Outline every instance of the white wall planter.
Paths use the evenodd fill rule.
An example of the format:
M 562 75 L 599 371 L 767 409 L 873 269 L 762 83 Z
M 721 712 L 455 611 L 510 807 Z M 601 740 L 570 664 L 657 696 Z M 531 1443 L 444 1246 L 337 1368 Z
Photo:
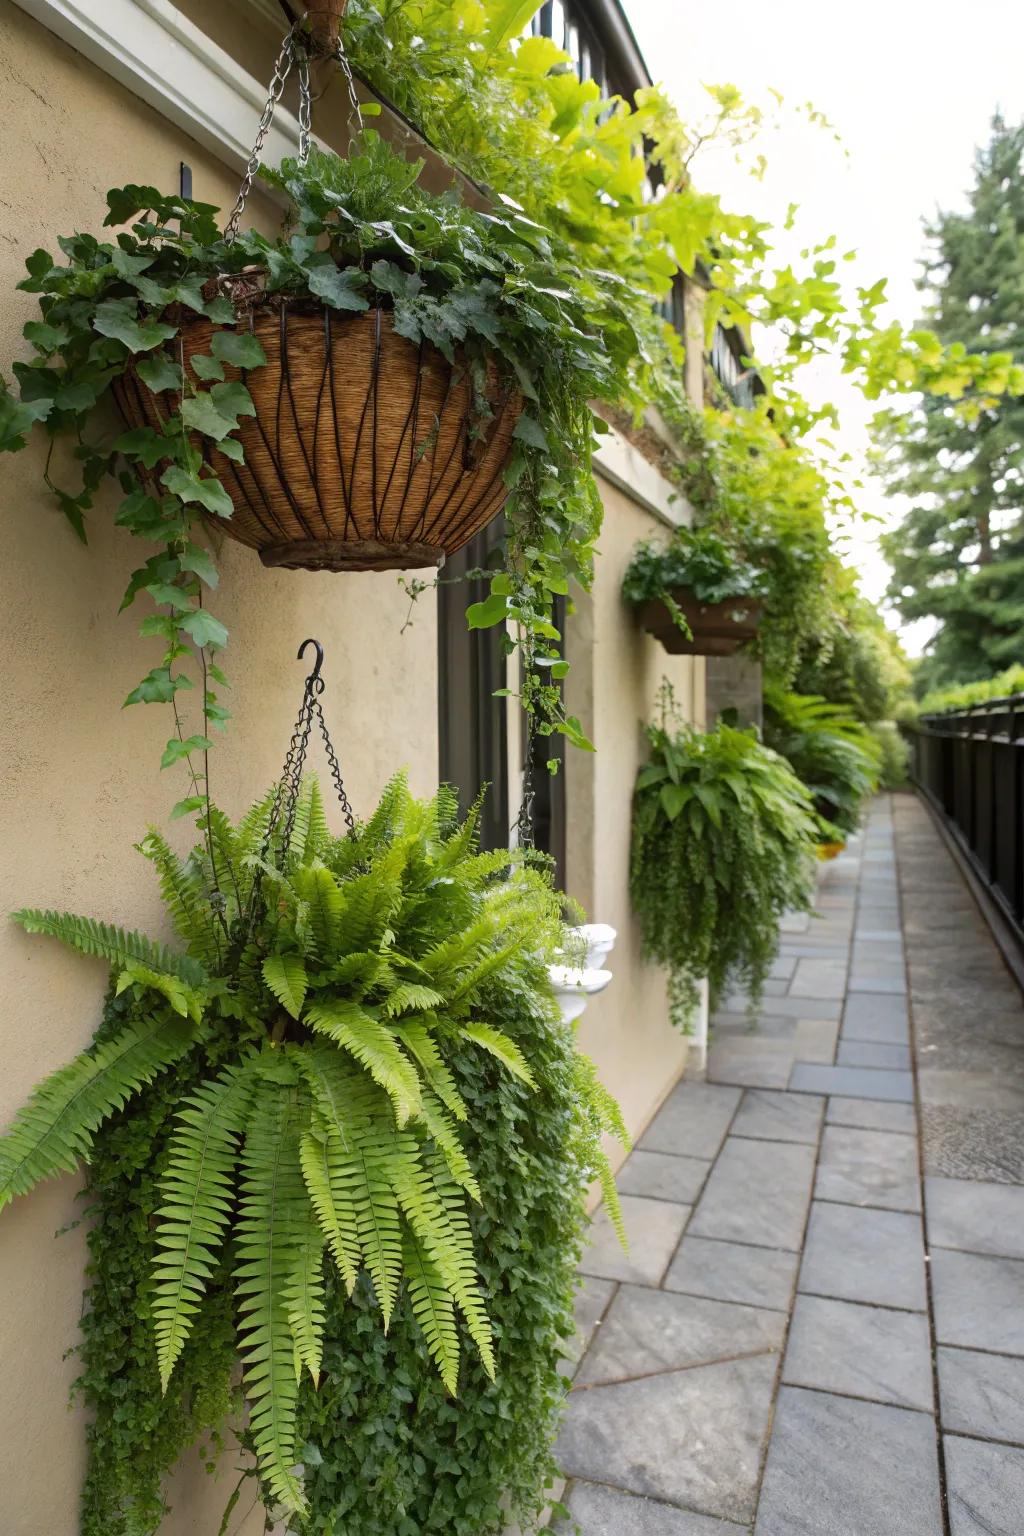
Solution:
M 582 965 L 577 966 L 553 964 L 548 967 L 549 977 L 565 1023 L 573 1023 L 582 1014 L 590 998 L 605 989 L 612 980 L 612 972 L 602 967 L 613 947 L 617 935 L 615 929 L 606 924 L 588 924 L 569 931 L 581 940 L 586 947 Z

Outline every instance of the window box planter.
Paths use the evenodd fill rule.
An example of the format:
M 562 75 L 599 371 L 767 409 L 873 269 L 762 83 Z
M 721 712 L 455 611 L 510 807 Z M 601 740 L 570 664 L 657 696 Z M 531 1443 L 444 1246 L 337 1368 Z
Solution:
M 639 606 L 640 622 L 645 631 L 653 635 L 670 655 L 728 656 L 734 654 L 758 635 L 764 602 L 758 597 L 738 596 L 711 603 L 702 603 L 692 588 L 676 587 L 669 593 L 691 631 L 691 638 L 680 627 L 669 605 L 660 598 L 649 598 Z

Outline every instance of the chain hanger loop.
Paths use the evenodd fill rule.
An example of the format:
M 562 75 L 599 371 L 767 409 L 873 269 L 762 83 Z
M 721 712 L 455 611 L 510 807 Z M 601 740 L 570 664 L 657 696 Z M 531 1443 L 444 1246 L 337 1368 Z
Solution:
M 283 41 L 274 69 L 252 152 L 249 157 L 236 200 L 225 229 L 224 242 L 230 247 L 238 236 L 241 216 L 260 165 L 265 142 L 293 65 L 297 68 L 299 87 L 299 164 L 304 166 L 308 160 L 311 144 L 312 99 L 310 84 L 310 61 L 318 57 L 332 58 L 338 65 L 346 81 L 349 100 L 360 131 L 364 125 L 361 107 L 356 93 L 354 79 L 340 35 L 330 51 L 322 53 L 316 48 L 303 17 L 294 25 Z

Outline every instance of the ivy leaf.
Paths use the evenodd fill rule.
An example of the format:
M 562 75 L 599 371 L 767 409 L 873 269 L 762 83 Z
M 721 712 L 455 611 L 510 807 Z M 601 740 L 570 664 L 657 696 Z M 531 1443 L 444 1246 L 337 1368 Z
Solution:
M 239 463 L 245 462 L 245 454 L 243 446 L 236 438 L 228 437 L 220 440 L 217 446 L 217 451 L 232 460 Z
M 237 318 L 232 302 L 225 295 L 217 295 L 204 305 L 203 313 L 216 324 L 233 324 Z
M 124 701 L 122 709 L 138 703 L 164 703 L 172 701 L 177 691 L 193 687 L 192 681 L 183 675 L 172 676 L 169 667 L 160 667 L 152 670 L 129 694 Z
M 163 352 L 152 357 L 144 359 L 138 363 L 136 370 L 138 375 L 154 394 L 170 390 L 181 391 L 181 368 Z
M 168 457 L 168 444 L 166 439 L 149 427 L 130 429 L 115 441 L 114 447 L 116 451 L 138 460 L 151 469 L 163 458 Z
M 201 795 L 194 795 L 178 801 L 170 811 L 169 819 L 173 821 L 186 815 L 205 810 L 205 798 Z
M 192 752 L 211 750 L 214 744 L 207 736 L 194 735 L 182 740 L 173 738 L 168 741 L 161 759 L 161 768 L 169 767 L 187 757 Z
M 549 451 L 549 443 L 545 432 L 539 421 L 524 412 L 519 417 L 512 436 L 532 447 L 545 451 Z
M 213 357 L 206 354 L 194 354 L 190 360 L 191 366 L 198 377 L 204 381 L 223 380 L 224 376 L 223 364 Z
M 311 257 L 304 268 L 311 293 L 323 299 L 325 303 L 336 309 L 361 312 L 368 309 L 368 300 L 358 291 L 366 284 L 366 274 L 354 268 L 339 268 L 328 252 L 319 253 L 322 259 L 314 264 Z
M 150 350 L 176 334 L 175 328 L 151 318 L 140 321 L 137 314 L 137 301 L 132 298 L 103 300 L 96 305 L 92 323 L 94 329 L 100 334 L 121 341 L 133 354 Z
M 212 477 L 201 479 L 177 465 L 172 465 L 161 475 L 161 484 L 187 504 L 197 502 L 206 510 L 218 516 L 229 517 L 233 510 L 231 500 L 220 481 Z
M 208 645 L 222 649 L 227 644 L 228 633 L 224 625 L 204 609 L 195 609 L 180 621 L 179 629 L 188 634 L 195 644 L 201 648 Z
M 508 613 L 508 599 L 504 594 L 492 593 L 483 601 L 470 605 L 466 614 L 469 629 L 487 628 L 505 620 Z
M 255 336 L 245 332 L 223 330 L 215 333 L 212 339 L 211 350 L 215 358 L 224 363 L 241 368 L 257 367 L 266 363 L 266 354 L 261 344 Z
M 181 408 L 181 414 L 186 427 L 199 432 L 206 437 L 218 442 L 229 434 L 237 423 L 226 417 L 219 411 L 210 393 L 202 392 L 183 400 Z
M 256 411 L 250 393 L 244 384 L 239 381 L 229 381 L 214 385 L 210 393 L 220 415 L 231 420 L 233 429 L 238 426 L 238 416 L 256 416 Z
M 143 588 L 157 605 L 168 605 L 179 612 L 187 612 L 193 604 L 187 593 L 180 587 L 168 582 L 156 580 L 145 584 Z
M 33 320 L 25 324 L 22 334 L 37 350 L 48 355 L 58 350 L 70 338 L 66 327 L 62 326 L 57 327 L 46 322 Z
M 0 383 L 0 451 L 15 452 L 25 447 L 25 435 L 37 421 L 45 420 L 49 414 L 53 403 L 51 399 L 39 399 L 30 402 L 20 401 Z
M 210 553 L 199 545 L 189 544 L 184 553 L 179 553 L 178 558 L 181 568 L 198 576 L 211 588 L 218 586 L 219 574 Z

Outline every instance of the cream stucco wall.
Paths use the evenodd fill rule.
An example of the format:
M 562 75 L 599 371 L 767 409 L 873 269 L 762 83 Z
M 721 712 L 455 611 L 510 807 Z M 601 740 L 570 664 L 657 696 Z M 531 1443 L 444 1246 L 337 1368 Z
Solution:
M 684 1068 L 688 1043 L 668 1021 L 665 972 L 641 958 L 639 931 L 628 896 L 632 790 L 638 769 L 648 755 L 642 727 L 653 717 L 656 696 L 663 677 L 669 679 L 683 713 L 697 724 L 703 723 L 704 659 L 669 656 L 655 639 L 643 633 L 621 596 L 621 581 L 636 542 L 657 531 L 657 520 L 606 479 L 599 479 L 605 514 L 592 592 L 575 596 L 577 609 L 567 631 L 568 702 L 598 750 L 593 755 L 576 751 L 567 753 L 567 889 L 596 921 L 611 923 L 619 932 L 610 964 L 614 978 L 608 989 L 590 1003 L 580 1025 L 581 1044 L 599 1065 L 603 1079 L 617 1095 L 632 1135 L 641 1132 Z M 621 1160 L 622 1150 L 610 1145 L 611 1156 Z
M 65 907 L 152 931 L 160 925 L 160 904 L 150 868 L 131 846 L 185 791 L 182 770 L 158 771 L 160 749 L 170 730 L 166 707 L 119 708 L 142 671 L 136 626 L 145 606 L 118 616 L 119 599 L 141 547 L 111 526 L 114 497 L 104 497 L 90 518 L 90 545 L 83 549 L 41 489 L 42 453 L 36 445 L 0 463 L 4 539 L 0 584 L 0 850 L 0 912 L 27 905 Z M 266 571 L 252 552 L 226 543 L 214 608 L 232 633 L 227 659 L 234 719 L 212 758 L 213 793 L 235 814 L 275 779 L 288 743 L 306 669 L 295 661 L 297 646 L 312 633 L 326 646 L 326 710 L 356 810 L 369 811 L 387 775 L 407 764 L 418 793 L 436 785 L 436 647 L 433 602 L 421 598 L 415 628 L 400 635 L 408 604 L 392 575 L 343 576 Z M 36 311 L 33 297 L 13 292 L 26 256 L 39 244 L 55 250 L 55 235 L 102 223 L 107 187 L 133 181 L 175 189 L 182 158 L 193 166 L 195 196 L 229 206 L 237 186 L 235 176 L 6 0 L 0 0 L 0 95 L 4 103 L 4 143 L 0 163 L 0 369 L 26 352 L 19 329 Z M 3 1215 L 0 1248 L 0 1526 L 5 1536 L 73 1536 L 83 1459 L 82 1422 L 66 1408 L 75 1362 L 61 1357 L 75 1341 L 82 1289 L 83 1233 L 53 1237 L 75 1215 L 74 1182 L 68 1178 L 44 1187 Z M 0 1123 L 6 1123 L 38 1079 L 89 1042 L 106 982 L 103 968 L 0 921 Z M 211 1536 L 233 1481 L 212 1488 L 199 1472 L 194 1495 L 180 1498 L 166 1536 Z M 247 1536 L 263 1528 L 254 1515 L 242 1529 Z

